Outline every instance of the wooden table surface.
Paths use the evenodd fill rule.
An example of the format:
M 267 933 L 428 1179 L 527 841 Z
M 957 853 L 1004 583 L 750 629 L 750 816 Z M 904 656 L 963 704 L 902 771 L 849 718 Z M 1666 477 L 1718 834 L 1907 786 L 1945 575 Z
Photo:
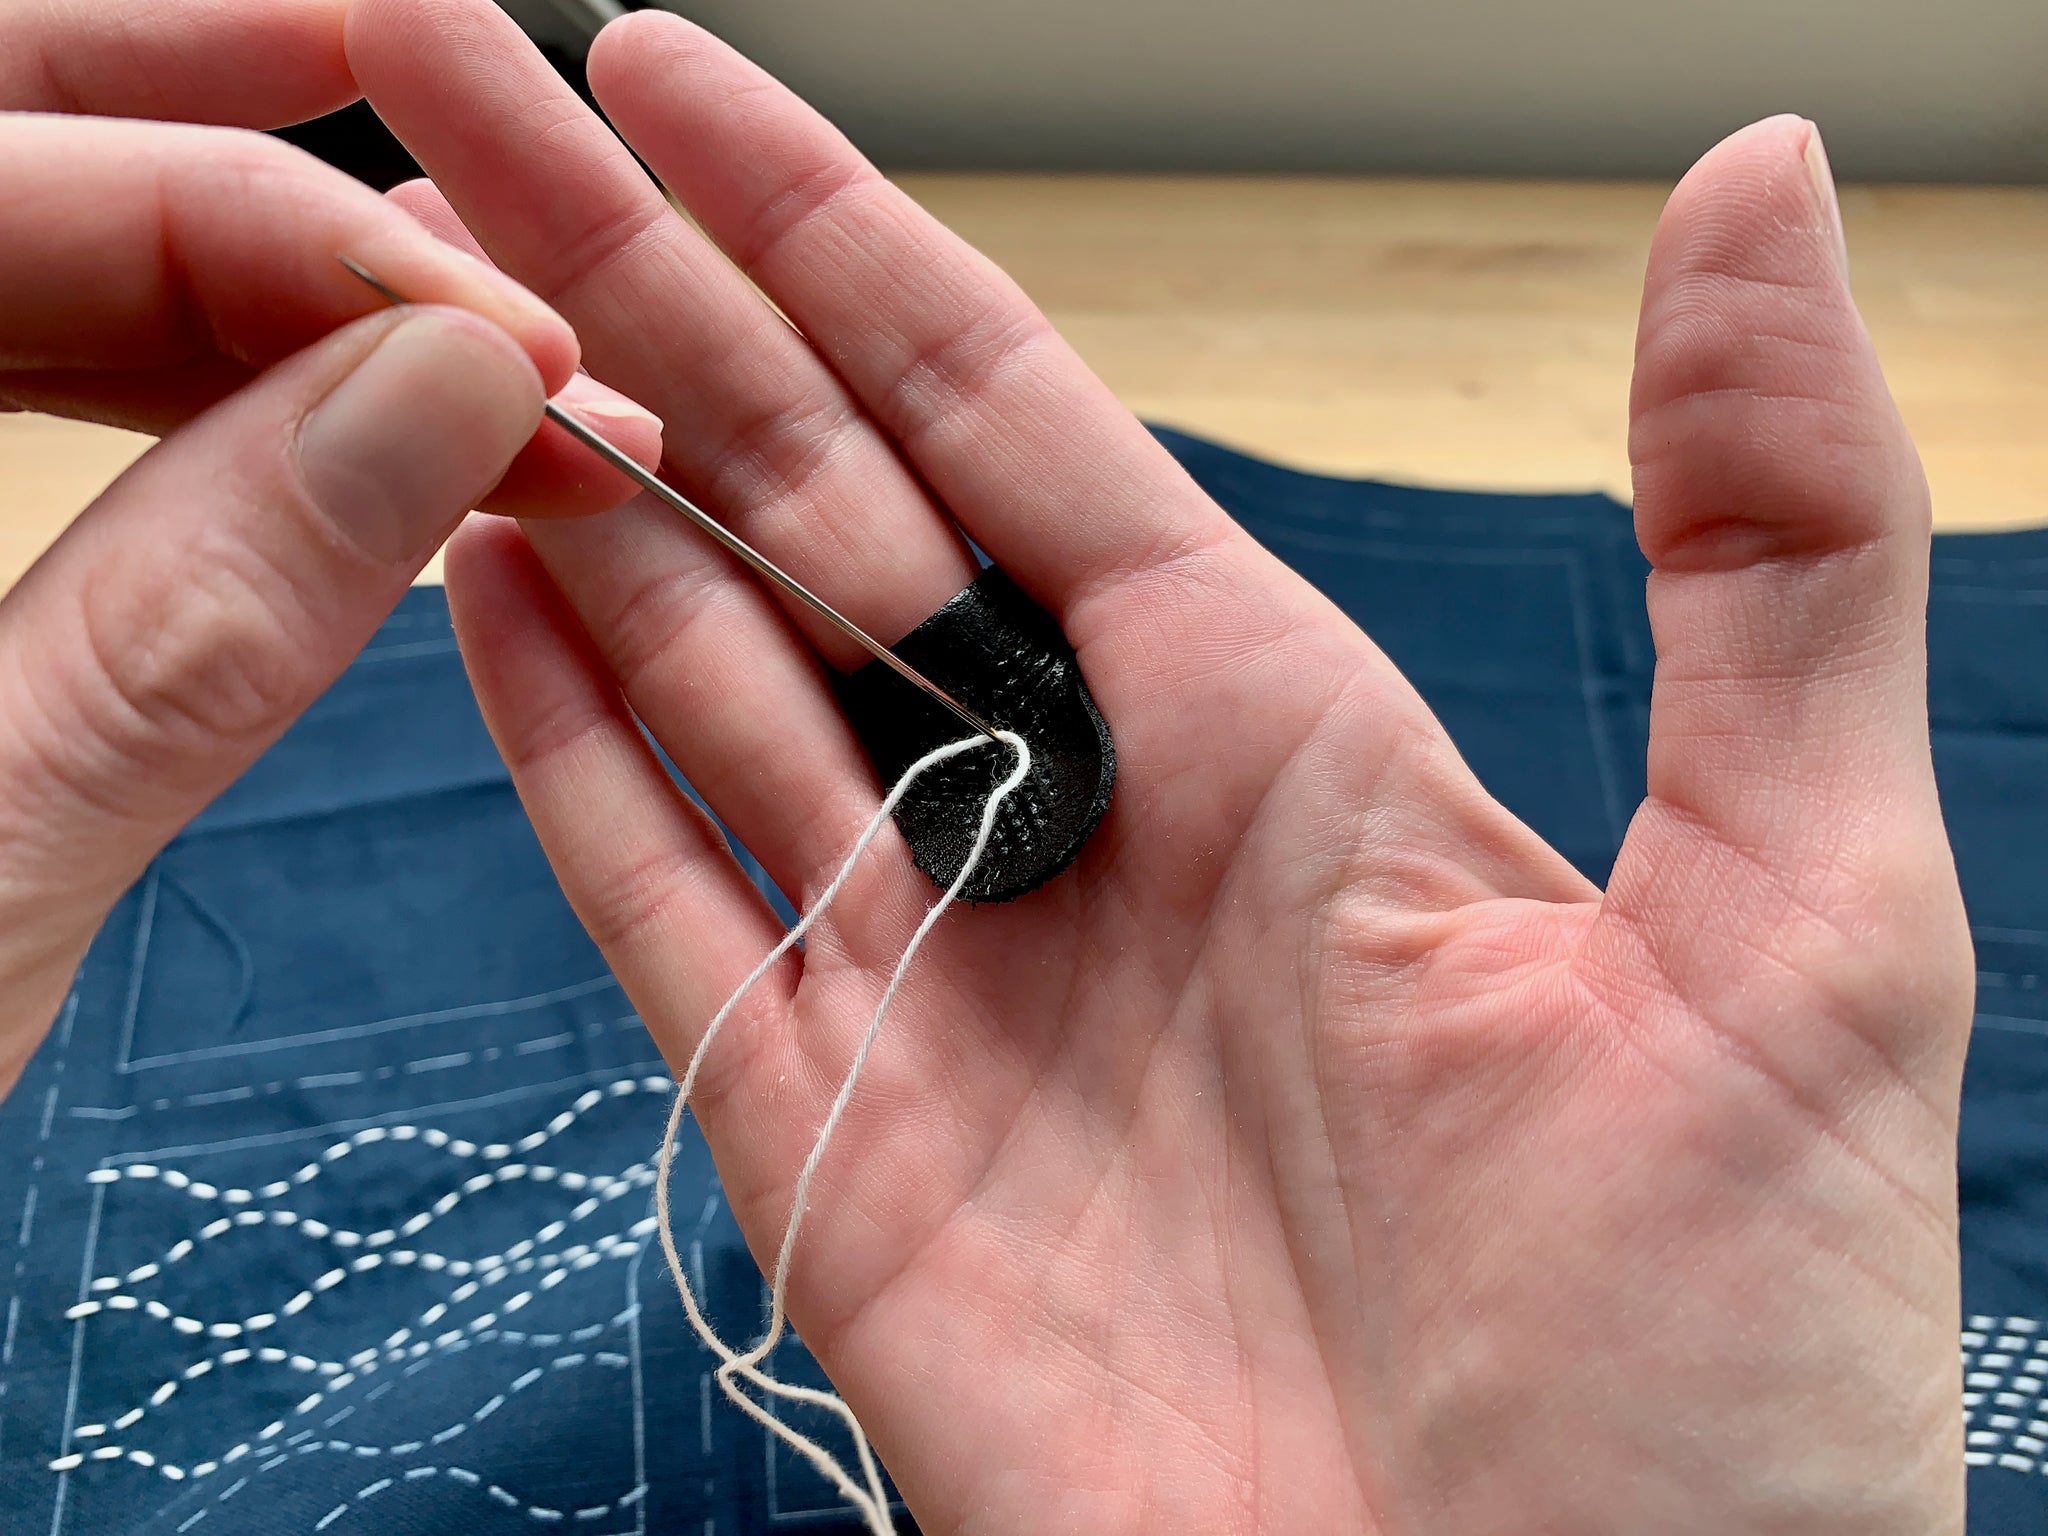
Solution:
M 1471 488 L 1627 490 L 1625 403 L 1641 270 L 1665 188 L 1647 184 L 1386 180 L 913 175 L 904 179 L 917 196 L 1016 275 L 1136 413 L 1310 469 Z M 2048 189 L 1849 188 L 1842 195 L 1857 295 L 1928 469 L 1939 526 L 1953 530 L 2048 523 Z M 32 416 L 0 417 L 0 584 L 2 588 L 146 442 L 130 434 Z

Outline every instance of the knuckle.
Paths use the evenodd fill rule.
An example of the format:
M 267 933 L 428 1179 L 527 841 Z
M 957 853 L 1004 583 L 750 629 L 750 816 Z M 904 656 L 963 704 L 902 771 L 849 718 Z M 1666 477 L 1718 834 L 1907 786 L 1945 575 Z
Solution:
M 839 217 L 858 199 L 875 196 L 887 190 L 879 175 L 863 162 L 830 161 L 798 172 L 755 210 L 746 230 L 733 249 L 734 260 L 745 270 L 753 271 L 773 263 L 777 256 L 808 230 Z
M 589 628 L 626 697 L 648 703 L 671 677 L 686 678 L 727 653 L 726 648 L 740 627 L 725 620 L 737 617 L 732 605 L 751 605 L 768 601 L 755 589 L 721 577 L 708 555 L 702 563 L 651 573 L 627 589 Z
M 591 708 L 588 701 L 580 699 L 540 706 L 499 727 L 498 747 L 510 771 L 516 776 L 528 776 L 572 767 L 587 748 L 601 745 L 616 723 L 607 713 Z
M 1784 919 L 1774 946 L 1785 969 L 1802 980 L 1811 1006 L 1824 1016 L 1867 1036 L 1947 1047 L 1965 1037 L 1971 1015 L 1975 980 L 1973 948 L 1945 841 L 1936 833 L 1839 862 L 1830 883 L 1835 887 Z
M 883 394 L 877 416 L 892 436 L 912 447 L 933 429 L 966 413 L 977 413 L 997 404 L 1009 388 L 1022 383 L 1041 368 L 1046 352 L 1057 343 L 1057 335 L 1044 315 L 1020 297 L 1016 305 L 992 304 L 979 314 L 915 350 Z
M 736 419 L 715 457 L 710 483 L 714 499 L 727 506 L 758 507 L 765 505 L 800 508 L 811 499 L 813 488 L 848 443 L 857 441 L 864 427 L 846 398 L 835 391 L 780 402 Z
M 578 914 L 601 951 L 610 957 L 628 953 L 647 938 L 659 945 L 672 935 L 683 891 L 692 876 L 692 859 L 681 851 L 665 847 L 645 852 L 623 861 L 590 882 L 577 895 Z
M 1837 277 L 1804 247 L 1788 253 L 1730 239 L 1689 250 L 1675 272 L 1653 286 L 1642 317 L 1631 396 L 1630 458 L 1634 470 L 1638 527 L 1646 552 L 1656 564 L 1712 563 L 1757 552 L 1797 555 L 1868 543 L 1898 528 L 1925 498 L 1918 462 L 1856 310 Z
M 620 686 L 629 697 L 639 696 L 647 681 L 691 627 L 701 603 L 704 582 L 695 571 L 668 571 L 651 574 L 615 598 L 613 607 L 601 613 L 590 629 Z
M 173 578 L 119 591 L 88 590 L 84 611 L 85 659 L 96 681 L 89 688 L 99 707 L 88 706 L 99 736 L 125 762 L 159 764 L 165 755 L 247 748 L 279 730 L 308 700 L 308 682 L 272 572 L 253 566 L 256 557 L 245 551 L 217 551 L 212 558 L 184 563 Z
M 245 205 L 259 207 L 286 208 L 308 196 L 308 185 L 324 178 L 325 168 L 309 153 L 272 136 L 239 127 L 203 126 L 188 130 L 199 138 L 203 150 L 186 161 L 181 170 L 208 193 L 199 206 L 209 207 Z

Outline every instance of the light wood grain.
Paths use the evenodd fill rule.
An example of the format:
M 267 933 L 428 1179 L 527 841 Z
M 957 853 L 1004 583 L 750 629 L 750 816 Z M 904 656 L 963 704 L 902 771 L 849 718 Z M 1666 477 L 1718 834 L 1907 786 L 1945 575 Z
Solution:
M 1640 274 L 1665 189 L 1647 184 L 1391 180 L 914 175 L 903 179 L 916 195 L 1013 273 L 1138 414 L 1307 468 L 1432 484 L 1505 489 L 1605 489 L 1626 498 L 1625 405 Z M 1927 467 L 1940 526 L 1954 529 L 2048 523 L 2048 189 L 1850 188 L 1842 193 L 1857 294 Z M 146 443 L 133 435 L 27 415 L 0 419 L 0 586 L 10 580 Z
M 1435 484 L 1522 490 L 1603 488 L 1627 498 L 1626 399 L 1642 270 L 1666 188 L 1650 184 L 1403 181 L 906 177 L 920 198 L 1014 273 L 1124 400 L 1142 415 L 1307 468 Z M 1856 293 L 1931 478 L 1938 522 L 1949 529 L 2048 522 L 2048 189 L 1850 188 L 1842 193 Z

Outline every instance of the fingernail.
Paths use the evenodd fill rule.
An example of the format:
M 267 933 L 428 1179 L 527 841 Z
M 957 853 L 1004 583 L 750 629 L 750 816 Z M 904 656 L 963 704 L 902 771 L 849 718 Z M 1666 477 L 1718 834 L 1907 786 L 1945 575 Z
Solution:
M 652 468 L 660 463 L 663 423 L 659 417 L 625 395 L 579 371 L 555 397 L 555 403 L 571 412 L 640 462 Z
M 630 398 L 579 371 L 555 398 L 557 402 L 597 425 L 597 419 L 624 421 L 650 427 L 658 433 L 664 425 L 659 417 Z
M 419 560 L 491 488 L 539 423 L 541 398 L 535 370 L 513 340 L 476 317 L 453 311 L 426 309 L 408 313 L 304 418 L 297 443 L 301 478 L 313 501 L 372 558 L 394 564 Z
M 1845 282 L 1849 277 L 1848 257 L 1837 189 L 1819 128 L 1808 119 L 1809 132 L 1804 152 L 1805 163 L 1817 196 L 1826 234 L 1839 269 Z

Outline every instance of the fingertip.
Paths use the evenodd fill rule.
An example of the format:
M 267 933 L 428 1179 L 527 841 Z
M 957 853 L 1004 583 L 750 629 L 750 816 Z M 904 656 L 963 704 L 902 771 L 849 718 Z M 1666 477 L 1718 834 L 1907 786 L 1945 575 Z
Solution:
M 521 337 L 491 316 L 465 305 L 434 302 L 407 304 L 397 312 L 398 329 L 430 329 L 471 356 L 469 380 L 475 382 L 486 367 L 497 372 L 505 381 L 505 389 L 526 408 L 538 391 L 544 396 L 545 381 Z M 426 327 L 414 327 L 415 320 L 428 322 Z
M 1646 286 L 1646 305 L 1666 280 L 1699 270 L 1754 277 L 1827 293 L 1838 288 L 1843 265 L 1835 259 L 1841 247 L 1839 208 L 1816 124 L 1788 112 L 1747 125 L 1714 144 L 1682 177 L 1667 200 L 1653 242 Z
M 344 47 L 355 78 L 374 105 L 381 95 L 392 99 L 433 72 L 434 61 L 453 49 L 475 58 L 511 48 L 533 48 L 518 24 L 492 0 L 350 0 L 344 31 Z
M 451 257 L 475 270 L 470 278 L 495 291 L 492 300 L 478 306 L 479 312 L 517 340 L 538 373 L 543 389 L 550 394 L 565 386 L 575 375 L 580 362 L 580 342 L 569 322 L 527 289 L 468 252 L 444 243 Z
M 427 3 L 416 8 L 386 0 L 348 0 L 343 21 L 343 53 L 354 78 L 374 105 L 377 93 L 385 86 L 387 76 L 403 72 L 407 54 L 418 52 L 414 34 L 428 26 Z
M 632 11 L 608 23 L 593 42 L 586 61 L 586 75 L 593 93 L 602 103 L 609 92 L 632 88 L 636 82 L 651 80 L 689 62 L 689 56 L 704 49 L 726 47 L 716 35 L 697 22 L 658 7 Z
M 1708 148 L 1679 181 L 1678 192 L 1720 179 L 1730 165 L 1752 160 L 1790 162 L 1802 154 L 1813 124 L 1797 113 L 1785 112 L 1759 119 L 1732 131 Z
M 1638 531 L 1646 553 L 1659 564 L 1736 565 L 1771 555 L 1826 553 L 1909 525 L 1924 498 L 1915 458 L 1848 288 L 1838 208 L 1814 124 L 1789 113 L 1750 125 L 1712 147 L 1676 186 L 1659 223 L 1646 272 L 1630 404 Z
M 658 39 L 676 39 L 696 35 L 709 35 L 701 26 L 673 12 L 658 8 L 627 11 L 606 24 L 594 38 L 588 54 L 588 68 L 609 70 L 617 63 L 630 60 L 638 49 Z
M 488 263 L 490 259 L 431 179 L 420 177 L 397 185 L 385 193 L 386 200 L 412 217 L 438 240 L 480 261 Z
M 535 428 L 542 403 L 538 377 L 516 342 L 488 321 L 460 307 L 431 306 L 366 320 L 324 345 L 336 363 L 347 359 L 345 372 L 304 407 L 294 442 L 297 482 L 331 523 L 377 563 L 416 569 L 457 519 L 500 477 Z
M 554 398 L 557 405 L 569 411 L 648 470 L 657 468 L 661 462 L 663 422 L 651 411 L 614 388 L 578 372 Z
M 343 22 L 343 41 L 345 53 L 351 68 L 357 70 L 359 79 L 362 65 L 380 60 L 386 39 L 403 38 L 427 7 L 425 3 L 417 7 L 386 0 L 347 0 Z
M 580 357 L 580 344 L 569 323 L 529 290 L 476 256 L 439 237 L 410 217 L 379 222 L 373 229 L 356 231 L 347 249 L 335 251 L 329 282 L 357 313 L 370 313 L 386 301 L 341 263 L 344 256 L 411 304 L 448 306 L 473 313 L 516 342 L 538 374 L 545 392 L 552 395 L 574 376 Z
M 344 0 L 269 0 L 258 6 L 203 0 L 166 7 L 141 0 L 102 0 L 95 4 L 61 3 L 0 8 L 0 80 L 10 109 L 270 129 L 304 121 L 344 107 L 358 95 L 343 53 Z
M 458 629 L 472 632 L 488 640 L 494 622 L 491 595 L 516 578 L 519 561 L 534 562 L 534 557 L 516 520 L 472 514 L 459 525 L 443 548 L 443 572 L 450 608 Z
M 593 452 L 552 421 L 544 421 L 485 503 L 482 510 L 513 517 L 541 519 L 578 518 L 609 510 L 634 496 L 640 488 L 629 478 L 602 462 Z M 660 464 L 662 423 L 656 416 L 618 392 L 578 372 L 553 401 L 571 413 L 636 462 L 651 470 Z
M 549 389 L 574 387 L 581 346 L 568 322 L 526 288 L 499 271 L 431 178 L 419 177 L 392 188 L 384 194 L 386 201 L 414 219 L 429 235 L 456 256 L 484 270 L 500 296 L 509 300 L 515 311 L 507 327 L 522 340 Z M 465 268 L 464 276 L 476 276 Z

